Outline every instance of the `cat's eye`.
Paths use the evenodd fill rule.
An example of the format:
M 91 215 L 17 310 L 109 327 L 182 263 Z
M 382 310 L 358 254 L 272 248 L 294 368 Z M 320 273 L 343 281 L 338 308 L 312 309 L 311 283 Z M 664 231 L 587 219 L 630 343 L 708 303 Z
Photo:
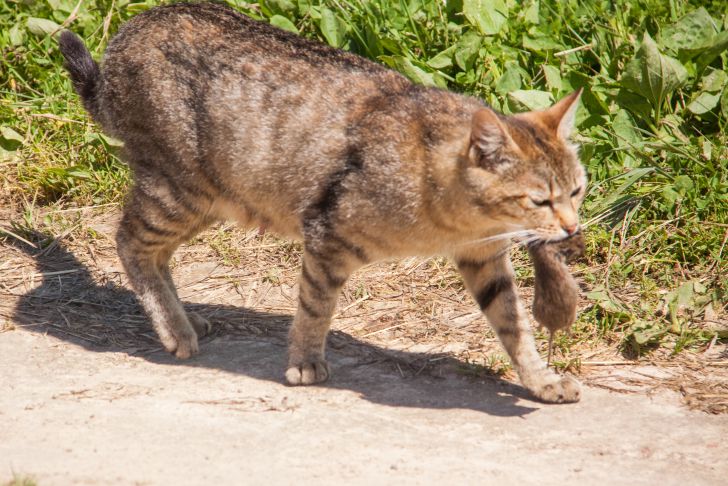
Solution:
M 551 200 L 548 199 L 542 200 L 531 198 L 532 203 L 537 206 L 542 207 L 546 207 L 551 206 Z
M 571 197 L 575 197 L 576 196 L 581 192 L 582 188 L 582 186 L 580 186 L 574 190 L 571 194 Z

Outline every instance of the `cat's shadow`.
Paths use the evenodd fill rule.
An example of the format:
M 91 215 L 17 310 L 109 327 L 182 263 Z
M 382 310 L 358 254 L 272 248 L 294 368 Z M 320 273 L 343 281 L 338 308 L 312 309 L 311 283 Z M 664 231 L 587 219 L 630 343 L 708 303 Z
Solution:
M 210 368 L 284 384 L 286 334 L 292 316 L 221 304 L 185 304 L 186 308 L 199 313 L 213 322 L 213 333 L 201 340 L 199 356 L 181 362 L 162 350 L 133 293 L 117 283 L 110 282 L 100 285 L 94 281 L 87 267 L 61 245 L 49 252 L 40 252 L 19 242 L 16 247 L 35 258 L 38 273 L 42 275 L 42 283 L 20 297 L 13 314 L 14 323 L 25 330 L 44 333 L 82 346 L 92 352 L 124 352 L 153 362 L 188 367 Z M 523 388 L 496 377 L 490 376 L 451 356 L 390 350 L 355 338 L 341 331 L 332 331 L 329 337 L 327 355 L 332 366 L 333 377 L 321 387 L 355 391 L 364 399 L 387 406 L 445 409 L 455 408 L 476 410 L 497 416 L 523 416 L 538 409 L 537 405 Z M 290 394 L 294 396 L 296 388 L 290 388 Z

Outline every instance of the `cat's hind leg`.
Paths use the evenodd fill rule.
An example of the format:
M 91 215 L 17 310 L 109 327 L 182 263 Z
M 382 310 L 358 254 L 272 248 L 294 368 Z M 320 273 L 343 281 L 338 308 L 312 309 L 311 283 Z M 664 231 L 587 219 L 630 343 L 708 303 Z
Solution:
M 197 337 L 200 338 L 205 336 L 211 332 L 212 327 L 209 321 L 198 313 L 191 311 L 187 312 L 187 316 L 196 333 Z M 173 252 L 174 248 L 170 248 L 170 251 L 168 255 L 160 254 L 157 261 L 160 272 L 175 296 L 178 299 L 177 291 L 169 269 L 169 261 Z
M 199 213 L 174 206 L 174 199 L 160 197 L 158 193 L 165 194 L 159 188 L 160 181 L 157 186 L 157 192 L 137 186 L 133 190 L 127 203 L 117 235 L 117 250 L 130 282 L 165 349 L 181 359 L 186 359 L 198 352 L 198 338 L 209 330 L 207 322 L 199 316 L 187 315 L 178 297 L 169 272 L 168 262 L 175 249 L 207 225 Z
M 475 298 L 504 347 L 523 385 L 538 398 L 548 403 L 566 403 L 580 401 L 580 385 L 574 378 L 567 376 L 561 377 L 549 369 L 538 353 L 525 310 L 517 295 L 513 269 L 507 253 L 500 252 L 488 255 L 471 256 L 456 258 L 456 262 L 468 288 Z

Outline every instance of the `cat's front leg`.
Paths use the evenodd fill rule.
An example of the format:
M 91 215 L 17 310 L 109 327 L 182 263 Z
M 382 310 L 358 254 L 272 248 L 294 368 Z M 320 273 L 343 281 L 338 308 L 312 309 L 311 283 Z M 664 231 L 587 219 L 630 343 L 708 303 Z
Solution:
M 461 256 L 456 258 L 459 269 L 464 278 L 467 287 L 474 297 L 496 332 L 520 378 L 521 383 L 538 398 L 548 403 L 564 403 L 575 402 L 580 399 L 580 384 L 573 378 L 568 376 L 562 377 L 550 370 L 538 354 L 525 310 L 517 295 L 513 269 L 508 254 L 498 253 L 494 254 Z
M 289 355 L 286 379 L 289 385 L 308 385 L 322 382 L 328 379 L 330 372 L 325 356 L 325 342 L 340 290 L 353 270 L 358 265 L 355 257 L 330 245 L 318 251 L 308 248 L 304 252 L 302 270 L 299 282 L 299 299 L 297 311 L 289 335 Z

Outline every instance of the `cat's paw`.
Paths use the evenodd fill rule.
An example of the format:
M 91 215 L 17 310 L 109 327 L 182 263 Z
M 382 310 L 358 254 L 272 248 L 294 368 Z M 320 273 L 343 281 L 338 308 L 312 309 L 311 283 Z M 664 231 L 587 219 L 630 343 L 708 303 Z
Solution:
M 209 321 L 197 313 L 195 312 L 188 312 L 187 315 L 190 322 L 195 331 L 198 338 L 202 338 L 210 333 L 212 329 L 212 327 Z
M 325 360 L 306 361 L 298 364 L 294 363 L 290 363 L 285 375 L 287 383 L 294 386 L 303 385 L 309 385 L 326 381 L 330 375 L 329 365 Z
M 547 403 L 571 403 L 578 402 L 581 397 L 581 385 L 577 380 L 570 376 L 563 376 L 557 381 L 552 382 L 539 387 L 532 388 L 531 391 L 537 398 Z
M 170 337 L 169 342 L 163 342 L 165 348 L 179 359 L 187 359 L 199 353 L 199 344 L 198 339 L 208 334 L 211 330 L 211 325 L 205 318 L 194 312 L 189 312 L 187 316 L 191 326 L 186 326 L 182 329 L 176 329 L 172 331 L 176 334 Z
M 187 359 L 199 352 L 199 348 L 197 335 L 195 331 L 191 326 L 187 325 L 187 329 L 177 329 L 173 330 L 174 334 L 166 333 L 160 336 L 164 349 L 169 352 L 179 359 Z
M 186 335 L 180 338 L 177 338 L 177 347 L 174 353 L 176 358 L 181 359 L 187 359 L 194 355 L 198 354 L 199 350 L 198 339 L 196 334 L 192 332 L 192 335 Z

